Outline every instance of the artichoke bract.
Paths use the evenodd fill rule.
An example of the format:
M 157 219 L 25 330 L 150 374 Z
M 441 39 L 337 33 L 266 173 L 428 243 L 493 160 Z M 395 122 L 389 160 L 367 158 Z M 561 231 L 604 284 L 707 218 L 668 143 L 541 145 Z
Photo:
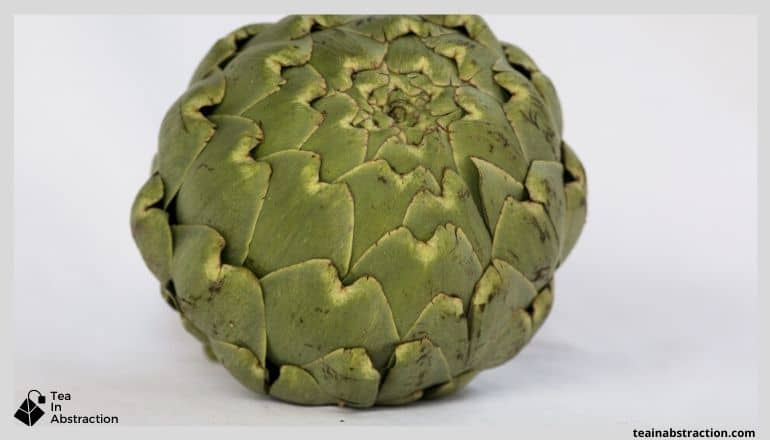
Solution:
M 539 328 L 553 305 L 553 274 L 576 243 L 586 217 L 586 177 L 580 161 L 563 140 L 561 108 L 551 81 L 520 48 L 497 40 L 484 21 L 476 16 L 290 16 L 276 23 L 247 25 L 218 40 L 201 61 L 188 87 L 164 117 L 150 177 L 138 193 L 131 212 L 131 230 L 145 263 L 160 282 L 162 296 L 180 314 L 184 327 L 204 344 L 207 353 L 249 389 L 299 404 L 338 404 L 360 407 L 408 403 L 423 398 L 443 396 L 464 386 L 481 370 L 498 366 L 516 355 Z

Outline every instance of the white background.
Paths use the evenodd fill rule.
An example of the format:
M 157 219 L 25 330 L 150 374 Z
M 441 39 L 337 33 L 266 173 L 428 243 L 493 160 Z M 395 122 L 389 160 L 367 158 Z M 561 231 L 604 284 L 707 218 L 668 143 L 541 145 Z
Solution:
M 183 89 L 197 62 L 216 39 L 246 22 L 273 21 L 278 17 L 236 16 L 15 17 L 14 98 L 14 264 L 15 400 L 21 401 L 29 388 L 71 392 L 73 400 L 64 406 L 67 413 L 119 415 L 122 424 L 367 424 L 483 424 L 487 426 L 610 425 L 632 428 L 753 428 L 757 422 L 757 277 L 756 254 L 757 106 L 756 19 L 746 16 L 485 16 L 497 37 L 522 46 L 555 82 L 565 114 L 565 137 L 586 164 L 589 183 L 589 219 L 579 243 L 557 275 L 556 302 L 551 317 L 526 349 L 509 364 L 480 374 L 465 391 L 444 400 L 403 407 L 358 411 L 332 407 L 304 408 L 256 396 L 236 383 L 223 368 L 204 359 L 199 344 L 183 330 L 172 310 L 165 305 L 131 238 L 128 221 L 133 196 L 147 178 L 161 117 Z

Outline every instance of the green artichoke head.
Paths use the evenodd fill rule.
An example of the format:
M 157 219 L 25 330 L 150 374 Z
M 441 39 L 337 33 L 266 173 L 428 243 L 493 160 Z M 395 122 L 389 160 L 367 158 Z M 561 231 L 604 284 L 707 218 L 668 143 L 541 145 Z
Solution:
M 474 16 L 290 16 L 276 23 L 244 26 L 216 42 L 196 70 L 186 92 L 175 102 L 163 120 L 151 177 L 139 191 L 131 212 L 131 230 L 145 262 L 160 283 L 163 296 L 179 313 L 186 329 L 202 341 L 208 353 L 249 389 L 300 404 L 343 404 L 357 407 L 404 403 L 457 391 L 481 370 L 501 365 L 521 350 L 548 315 L 553 300 L 553 273 L 576 243 L 586 216 L 586 177 L 579 160 L 563 140 L 560 104 L 551 82 L 520 48 L 498 41 L 482 19 Z

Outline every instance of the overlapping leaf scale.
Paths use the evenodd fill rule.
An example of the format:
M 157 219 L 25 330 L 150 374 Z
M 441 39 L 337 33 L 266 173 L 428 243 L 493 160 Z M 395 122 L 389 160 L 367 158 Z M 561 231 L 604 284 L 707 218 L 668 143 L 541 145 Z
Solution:
M 546 161 L 532 161 L 525 183 L 525 186 L 529 195 L 529 199 L 542 205 L 547 213 L 556 234 L 557 240 L 559 244 L 559 255 L 561 255 L 563 237 L 566 237 L 566 199 L 563 179 L 564 169 L 562 164 L 558 162 Z
M 560 139 L 563 133 L 563 120 L 560 102 L 554 86 L 549 77 L 541 72 L 536 72 L 532 74 L 532 83 L 538 91 L 543 99 L 547 111 L 553 124 L 554 128 Z
M 419 399 L 422 395 L 424 389 L 451 381 L 449 366 L 440 349 L 432 344 L 427 337 L 417 340 L 401 344 L 395 349 L 392 362 L 379 391 L 377 402 L 381 404 L 400 404 Z
M 334 93 L 321 98 L 315 103 L 314 108 L 324 116 L 324 122 L 302 146 L 302 150 L 317 152 L 323 158 L 320 171 L 320 177 L 322 181 L 330 182 L 364 162 L 367 149 L 367 131 L 362 128 L 352 126 L 352 122 L 359 111 L 357 104 L 352 98 L 343 93 Z
M 467 370 L 467 361 L 469 345 L 467 319 L 463 302 L 461 298 L 440 293 L 432 298 L 430 303 L 422 310 L 409 330 L 403 335 L 402 340 L 407 341 L 417 340 L 426 338 L 441 351 L 445 358 L 452 376 L 456 376 Z
M 340 402 L 334 396 L 326 393 L 319 384 L 312 374 L 300 367 L 292 365 L 281 365 L 278 377 L 270 387 L 269 393 L 273 396 L 285 401 L 307 405 L 319 405 L 334 404 Z
M 255 161 L 249 153 L 260 142 L 262 135 L 258 126 L 251 119 L 235 116 L 214 115 L 209 118 L 218 128 L 206 147 L 195 160 L 178 194 L 176 209 L 177 221 L 182 224 L 201 224 L 211 226 L 221 234 L 227 243 L 223 253 L 223 260 L 233 265 L 242 265 L 247 255 L 256 222 L 266 194 L 271 171 L 268 163 Z M 238 209 L 231 208 L 238 205 Z
M 428 240 L 440 224 L 452 224 L 462 231 L 469 241 L 480 264 L 485 267 L 489 262 L 491 250 L 491 239 L 482 217 L 472 198 L 468 187 L 459 175 L 453 171 L 449 170 L 444 173 L 442 184 L 442 192 L 440 196 L 425 190 L 418 192 L 407 209 L 404 218 L 404 224 L 419 240 Z
M 390 354 L 399 338 L 387 300 L 379 283 L 375 278 L 363 276 L 343 287 L 337 271 L 328 260 L 310 260 L 271 272 L 262 278 L 267 319 L 268 355 L 271 361 L 279 365 L 287 364 L 300 365 L 305 364 L 330 352 L 339 347 L 358 347 L 365 348 L 376 368 L 384 367 Z
M 550 78 L 541 72 L 533 60 L 520 47 L 507 43 L 501 43 L 507 62 L 517 70 L 525 75 L 539 92 L 543 99 L 551 117 L 557 132 L 561 135 L 563 131 L 562 111 L 558 97 Z
M 526 76 L 530 76 L 534 73 L 539 71 L 539 68 L 529 55 L 519 47 L 513 44 L 501 42 L 501 47 L 508 63 L 516 69 L 523 72 Z
M 278 92 L 280 88 L 286 81 L 282 74 L 282 70 L 291 67 L 303 65 L 310 59 L 312 44 L 310 37 L 305 37 L 299 39 L 287 41 L 274 41 L 248 45 L 234 58 L 226 65 L 223 71 L 226 82 L 227 93 L 213 112 L 221 114 L 239 115 L 251 108 L 255 104 L 269 95 Z
M 553 305 L 554 299 L 552 285 L 549 285 L 540 291 L 537 296 L 533 301 L 530 307 L 534 330 L 537 331 L 541 326 L 550 313 Z
M 509 66 L 498 63 L 497 68 L 502 70 L 494 76 L 496 82 L 510 94 L 510 98 L 503 105 L 503 109 L 515 132 L 521 145 L 526 157 L 529 161 L 538 160 L 559 160 L 561 153 L 561 137 L 554 125 L 550 112 L 546 106 L 542 96 L 527 78 Z
M 502 169 L 489 162 L 476 157 L 470 157 L 476 169 L 479 195 L 481 208 L 490 231 L 494 232 L 506 198 L 511 197 L 515 200 L 523 200 L 525 196 L 525 190 L 523 185 Z
M 359 220 L 354 224 L 351 261 L 356 262 L 364 252 L 386 233 L 397 228 L 402 224 L 405 213 L 416 193 L 423 190 L 438 194 L 441 190 L 433 175 L 424 168 L 418 167 L 404 174 L 400 174 L 393 170 L 385 160 L 375 160 L 361 165 L 340 177 L 337 180 L 345 183 L 351 192 L 354 203 L 354 218 Z
M 340 28 L 364 35 L 381 42 L 385 42 L 392 41 L 405 35 L 412 34 L 422 37 L 438 35 L 450 32 L 452 32 L 427 20 L 423 17 L 417 16 L 389 15 L 391 16 L 371 17 L 365 17 L 352 20 Z
M 559 241 L 551 221 L 542 205 L 535 202 L 516 200 L 512 197 L 508 197 L 504 201 L 500 216 L 493 235 L 492 258 L 504 260 L 516 268 L 539 289 L 549 282 L 558 264 L 559 258 Z
M 360 348 L 340 348 L 301 367 L 286 365 L 281 368 L 279 377 L 270 389 L 270 394 L 287 401 L 306 404 L 323 404 L 336 403 L 356 407 L 369 407 L 375 403 L 381 379 L 380 373 L 372 364 L 365 350 Z
M 352 76 L 354 72 L 373 69 L 380 65 L 386 52 L 386 45 L 370 38 L 335 28 L 331 28 L 315 32 L 311 34 L 313 45 L 312 58 L 308 61 L 326 80 L 329 90 L 348 90 L 352 85 Z
M 483 269 L 465 233 L 452 224 L 438 226 L 428 241 L 422 241 L 415 237 L 407 227 L 401 227 L 387 233 L 365 252 L 353 266 L 343 281 L 348 283 L 362 276 L 368 275 L 376 278 L 380 282 L 391 309 L 399 334 L 405 334 L 413 324 L 424 307 L 439 293 L 450 294 L 461 299 L 465 308 L 469 302 L 475 281 L 479 279 Z
M 260 276 L 282 268 L 315 258 L 330 259 L 341 274 L 347 273 L 351 255 L 354 224 L 353 198 L 345 183 L 324 183 L 319 180 L 321 157 L 313 152 L 288 150 L 273 154 L 261 159 L 270 165 L 272 173 L 262 209 L 256 223 L 245 265 Z
M 172 255 L 172 236 L 167 212 L 159 206 L 164 198 L 164 187 L 162 179 L 159 174 L 154 173 L 142 187 L 135 198 L 131 211 L 131 225 L 132 235 L 146 265 L 162 285 L 169 281 Z
M 202 109 L 220 103 L 225 95 L 225 78 L 221 70 L 215 69 L 206 77 L 192 83 L 188 89 L 172 106 L 162 121 L 160 130 L 158 150 L 153 171 L 158 172 L 164 183 L 163 207 L 167 208 L 176 195 L 185 175 L 195 159 L 204 148 L 209 139 L 213 136 L 216 127 L 202 114 Z
M 409 73 L 422 73 L 435 84 L 441 86 L 459 85 L 460 81 L 455 66 L 451 60 L 436 53 L 426 46 L 419 37 L 412 35 L 406 35 L 390 42 L 384 60 L 388 67 L 392 72 L 404 74 Z
M 231 59 L 238 51 L 240 46 L 242 46 L 252 38 L 266 30 L 271 29 L 274 24 L 268 23 L 261 23 L 247 25 L 235 30 L 224 37 L 216 41 L 198 65 L 191 79 L 191 84 L 209 75 L 212 71 L 217 69 Z
M 528 166 L 528 159 L 516 135 L 499 103 L 489 96 L 470 87 L 460 87 L 455 94 L 455 100 L 468 113 L 463 118 L 449 125 L 449 136 L 455 160 L 460 173 L 471 189 L 478 206 L 481 207 L 478 177 L 477 171 L 472 161 L 473 157 L 482 159 L 503 170 L 515 180 L 523 182 Z
M 587 209 L 586 203 L 587 191 L 587 184 L 585 171 L 579 159 L 567 144 L 562 144 L 563 151 L 562 155 L 566 174 L 571 181 L 566 182 L 564 190 L 566 202 L 565 225 L 565 235 L 562 240 L 561 247 L 561 260 L 563 261 L 569 255 L 582 231 L 586 219 Z
M 462 28 L 461 33 L 465 34 L 473 40 L 483 45 L 488 49 L 496 52 L 502 55 L 500 43 L 486 23 L 481 17 L 474 15 L 435 15 L 431 16 L 425 16 L 426 19 L 447 28 Z
M 260 45 L 269 42 L 284 42 L 297 39 L 309 35 L 314 28 L 323 29 L 335 27 L 339 26 L 353 19 L 354 17 L 342 15 L 289 15 L 271 25 L 265 29 L 247 43 L 246 47 Z
M 181 313 L 198 329 L 209 338 L 212 350 L 230 371 L 242 381 L 255 382 L 267 375 L 264 369 L 266 358 L 265 312 L 262 289 L 259 280 L 247 269 L 220 263 L 220 254 L 225 245 L 224 238 L 211 227 L 203 225 L 172 225 L 174 248 L 170 271 Z
M 478 90 L 489 95 L 499 102 L 504 101 L 504 95 L 500 86 L 494 81 L 492 67 L 499 58 L 499 54 L 461 34 L 453 32 L 434 37 L 430 37 L 423 40 L 425 45 L 444 57 L 454 60 L 459 79 L 473 85 Z
M 255 152 L 255 157 L 259 159 L 279 151 L 290 150 L 298 150 L 303 144 L 319 127 L 325 121 L 322 113 L 312 107 L 311 102 L 325 95 L 326 91 L 325 81 L 315 69 L 308 65 L 282 69 L 282 84 L 275 92 L 260 99 L 243 112 L 243 116 L 252 120 L 261 127 L 264 133 L 264 139 Z M 289 125 L 293 129 L 285 129 Z
M 267 393 L 266 385 L 269 379 L 267 370 L 264 369 L 259 360 L 252 351 L 240 346 L 216 340 L 213 340 L 210 346 L 214 357 L 218 361 L 243 385 L 253 391 L 260 393 Z
M 478 283 L 471 303 L 469 323 L 470 339 L 469 366 L 473 369 L 481 369 L 490 368 L 501 364 L 514 356 L 528 341 L 532 333 L 532 321 L 526 309 L 537 294 L 535 287 L 517 270 L 511 265 L 501 260 L 493 260 Z
M 391 138 L 384 142 L 375 155 L 375 159 L 385 159 L 398 173 L 406 173 L 418 167 L 422 167 L 428 169 L 436 180 L 441 180 L 446 170 L 456 170 L 452 149 L 447 134 L 442 131 L 434 131 L 426 133 L 419 145 L 410 145 L 396 137 Z

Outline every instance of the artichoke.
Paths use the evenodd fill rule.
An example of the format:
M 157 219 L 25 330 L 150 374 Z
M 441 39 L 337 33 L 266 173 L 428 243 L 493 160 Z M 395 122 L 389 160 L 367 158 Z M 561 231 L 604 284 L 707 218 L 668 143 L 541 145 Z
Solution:
M 162 296 L 179 314 L 185 328 L 203 343 L 207 353 L 249 389 L 298 404 L 390 405 L 446 395 L 464 386 L 481 370 L 498 366 L 516 355 L 545 320 L 553 302 L 553 274 L 576 243 L 586 217 L 586 177 L 580 161 L 563 140 L 560 104 L 552 83 L 520 48 L 498 41 L 482 19 L 474 16 L 290 16 L 276 23 L 247 25 L 218 40 L 199 64 L 187 89 L 164 116 L 150 178 L 138 192 L 131 213 L 131 231 L 146 264 L 160 283 Z

